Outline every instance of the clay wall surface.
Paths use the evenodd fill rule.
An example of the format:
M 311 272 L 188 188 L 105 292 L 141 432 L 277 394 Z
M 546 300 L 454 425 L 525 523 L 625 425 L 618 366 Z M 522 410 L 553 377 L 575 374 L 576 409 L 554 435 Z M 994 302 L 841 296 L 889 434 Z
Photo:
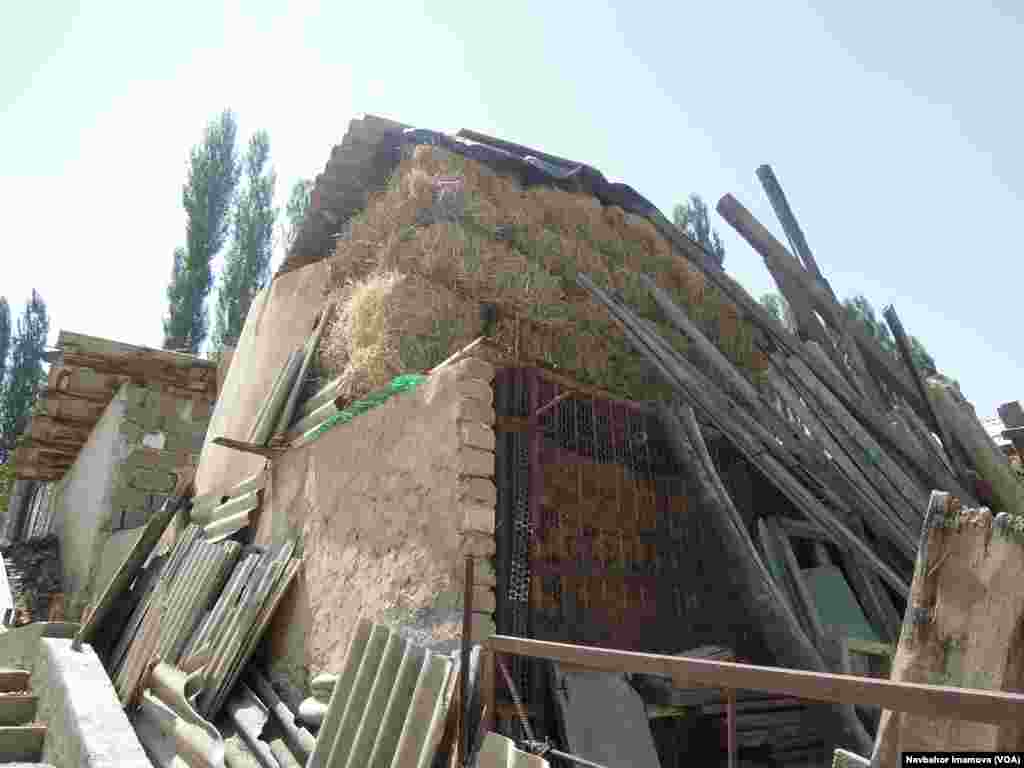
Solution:
M 466 554 L 476 555 L 473 635 L 479 640 L 493 632 L 494 576 L 488 558 L 494 551 L 494 442 L 491 380 L 494 368 L 473 358 L 439 371 L 414 390 L 396 396 L 348 424 L 336 426 L 312 444 L 288 452 L 273 462 L 255 543 L 272 544 L 291 534 L 303 536 L 305 565 L 271 625 L 269 655 L 276 679 L 303 690 L 313 674 L 340 671 L 352 632 L 362 617 L 399 627 L 421 643 L 440 651 L 454 651 L 461 637 L 463 579 Z

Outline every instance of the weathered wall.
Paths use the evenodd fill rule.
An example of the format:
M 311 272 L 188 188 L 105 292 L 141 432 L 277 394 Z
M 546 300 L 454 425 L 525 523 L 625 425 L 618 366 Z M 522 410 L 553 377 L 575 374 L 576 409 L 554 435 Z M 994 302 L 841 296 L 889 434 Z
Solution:
M 304 567 L 272 623 L 269 654 L 276 679 L 305 690 L 311 674 L 340 671 L 353 629 L 361 617 L 400 627 L 419 641 L 440 650 L 454 650 L 461 637 L 462 578 L 466 554 L 479 555 L 473 633 L 477 641 L 493 632 L 494 576 L 486 558 L 494 552 L 494 442 L 491 380 L 495 372 L 489 364 L 470 358 L 438 372 L 414 391 L 393 397 L 383 405 L 333 429 L 308 446 L 288 452 L 273 463 L 256 543 L 278 542 L 290 533 L 304 536 Z
M 80 609 L 77 600 L 88 587 L 90 573 L 102 526 L 110 521 L 109 496 L 116 464 L 123 457 L 124 447 L 120 438 L 120 427 L 126 408 L 126 400 L 121 392 L 109 404 L 71 468 L 56 487 L 53 502 L 56 506 L 55 526 L 59 539 L 68 618 L 74 618 Z
M 324 263 L 318 263 L 275 279 L 270 286 L 255 297 L 247 316 L 244 328 L 230 361 L 227 374 L 220 389 L 195 479 L 195 495 L 201 495 L 226 489 L 259 471 L 264 465 L 263 458 L 214 445 L 212 441 L 216 436 L 247 440 L 261 405 L 269 393 L 274 380 L 292 352 L 308 340 L 317 313 L 323 308 L 328 269 Z
M 210 415 L 202 400 L 174 397 L 157 389 L 125 384 L 107 407 L 73 465 L 58 486 L 54 495 L 56 526 L 59 535 L 68 618 L 78 617 L 87 603 L 106 586 L 99 575 L 112 567 L 105 560 L 105 554 L 115 557 L 125 549 L 120 537 L 107 553 L 107 542 L 115 531 L 139 528 L 174 488 L 181 470 L 194 464 L 205 436 L 205 427 Z

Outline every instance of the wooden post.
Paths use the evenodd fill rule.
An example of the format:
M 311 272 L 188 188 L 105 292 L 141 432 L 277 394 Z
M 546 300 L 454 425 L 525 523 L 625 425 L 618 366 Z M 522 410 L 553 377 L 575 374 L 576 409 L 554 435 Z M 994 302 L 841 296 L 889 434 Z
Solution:
M 730 688 L 725 690 L 726 700 L 728 764 L 729 768 L 736 768 L 737 764 L 737 746 L 736 723 L 736 695 L 735 690 Z
M 763 563 L 724 485 L 719 477 L 705 445 L 692 410 L 688 408 L 682 412 L 682 418 L 663 407 L 662 417 L 672 449 L 690 488 L 694 489 L 699 504 L 707 510 L 706 518 L 716 530 L 723 545 L 723 567 L 732 573 L 745 598 L 752 621 L 761 627 L 767 647 L 780 665 L 819 672 L 827 672 L 823 658 L 808 637 Z M 838 711 L 843 732 L 850 747 L 862 752 L 870 749 L 871 740 L 851 707 L 840 707 Z
M 494 731 L 495 727 L 496 694 L 495 653 L 488 648 L 483 648 L 480 661 L 481 667 L 480 677 L 481 721 L 479 732 L 484 735 L 488 732 Z
M 467 765 L 470 758 L 471 742 L 469 723 L 470 698 L 469 694 L 470 686 L 469 670 L 471 650 L 472 606 L 474 566 L 474 557 L 467 555 L 465 559 L 464 593 L 463 608 L 463 623 L 461 643 L 461 660 L 460 669 L 461 681 L 458 737 L 456 748 L 461 754 L 462 764 Z

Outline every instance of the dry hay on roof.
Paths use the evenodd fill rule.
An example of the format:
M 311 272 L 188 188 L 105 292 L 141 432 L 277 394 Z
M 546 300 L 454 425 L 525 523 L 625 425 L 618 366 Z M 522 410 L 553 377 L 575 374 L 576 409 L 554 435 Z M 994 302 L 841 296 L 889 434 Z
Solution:
M 388 184 L 349 225 L 330 260 L 331 285 L 342 309 L 325 338 L 321 361 L 327 370 L 344 376 L 347 392 L 354 397 L 400 373 L 428 368 L 483 332 L 523 357 L 561 368 L 582 381 L 637 400 L 667 394 L 653 380 L 602 307 L 574 283 L 577 272 L 584 272 L 603 285 L 616 290 L 685 352 L 686 340 L 669 328 L 636 277 L 642 272 L 652 276 L 750 378 L 756 382 L 768 363 L 753 346 L 753 330 L 689 262 L 678 256 L 649 220 L 600 203 L 595 197 L 544 187 L 523 188 L 514 177 L 501 176 L 481 164 L 436 147 L 421 146 L 407 152 Z M 461 178 L 461 190 L 439 195 L 436 180 L 444 176 Z M 493 303 L 499 312 L 496 325 L 485 328 L 480 305 Z

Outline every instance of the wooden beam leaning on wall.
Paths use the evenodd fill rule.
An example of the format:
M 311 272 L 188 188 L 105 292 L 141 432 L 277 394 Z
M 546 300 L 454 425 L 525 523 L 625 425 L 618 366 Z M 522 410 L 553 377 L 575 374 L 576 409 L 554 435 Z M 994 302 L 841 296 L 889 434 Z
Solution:
M 845 311 L 825 287 L 801 267 L 799 263 L 777 239 L 736 199 L 727 194 L 718 203 L 717 210 L 771 266 L 786 275 L 800 291 L 815 310 L 820 313 L 833 328 L 852 337 L 872 370 L 893 393 L 903 398 L 924 418 L 927 406 L 922 401 L 913 384 L 893 360 L 864 329 L 851 322 Z
M 878 410 L 853 392 L 849 383 L 843 380 L 792 334 L 736 281 L 721 269 L 703 249 L 658 212 L 654 212 L 649 218 L 661 234 L 671 243 L 678 254 L 700 269 L 706 278 L 739 309 L 744 318 L 755 326 L 767 337 L 766 341 L 787 355 L 801 359 L 861 423 L 869 427 L 876 438 L 886 447 L 912 466 L 925 485 L 931 488 L 942 488 L 948 486 L 946 471 L 931 464 L 923 463 L 918 449 L 906 435 L 893 428 Z M 828 360 L 827 353 L 820 349 L 820 355 Z
M 742 593 L 749 601 L 746 607 L 762 629 L 767 646 L 777 660 L 788 666 L 822 672 L 828 671 L 825 663 L 814 644 L 804 631 L 786 599 L 766 568 L 711 460 L 692 409 L 684 408 L 674 411 L 664 406 L 661 414 L 674 456 L 684 470 L 688 485 L 696 490 L 699 501 L 708 511 L 707 519 L 712 522 L 724 547 L 723 553 L 728 568 L 742 584 Z M 849 706 L 837 712 L 837 729 L 843 733 L 846 746 L 861 752 L 870 751 L 871 739 Z
M 785 232 L 795 255 L 801 260 L 809 275 L 815 278 L 828 292 L 835 301 L 836 297 L 817 263 L 777 178 L 768 164 L 759 167 L 756 173 Z M 852 339 L 847 334 L 836 333 L 836 344 L 826 332 L 824 343 L 818 340 L 833 362 L 843 371 L 847 368 L 843 363 L 844 357 L 848 361 L 848 374 L 861 394 L 870 401 L 882 406 L 886 399 L 868 372 L 863 358 Z M 789 284 L 789 291 L 800 305 L 809 305 L 799 288 L 792 285 L 792 281 L 780 272 L 768 265 L 781 289 L 783 283 Z M 790 296 L 783 291 L 789 301 Z

